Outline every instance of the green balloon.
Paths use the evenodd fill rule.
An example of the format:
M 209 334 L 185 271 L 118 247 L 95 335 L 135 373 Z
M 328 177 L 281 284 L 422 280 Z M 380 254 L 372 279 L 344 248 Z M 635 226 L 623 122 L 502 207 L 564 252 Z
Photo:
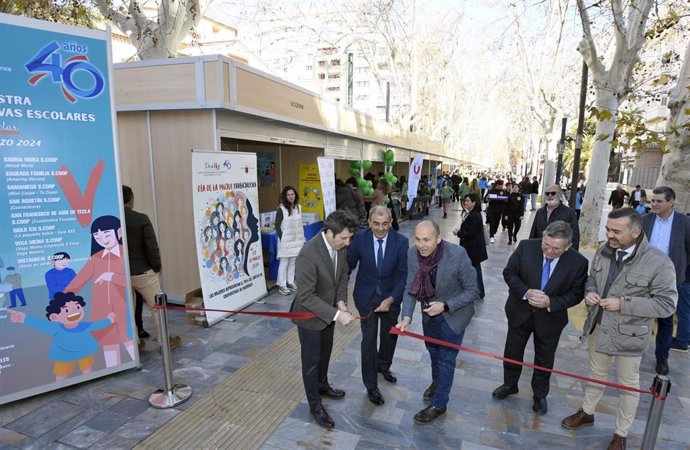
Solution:
M 365 180 L 367 188 L 372 188 L 373 184 L 371 180 Z
M 361 168 L 361 164 L 360 161 L 352 161 L 350 165 L 350 167 L 358 170 Z
M 390 180 L 392 184 L 394 184 L 398 182 L 398 178 L 395 176 L 393 176 L 391 180 Z
M 385 159 L 394 159 L 394 153 L 392 149 L 388 149 L 385 153 Z
M 390 160 L 388 158 L 385 162 L 385 165 L 388 167 L 392 167 L 394 165 L 395 161 L 394 160 Z
M 388 173 L 385 173 L 384 177 L 386 181 L 391 182 L 394 177 L 394 175 L 390 172 L 386 172 Z
M 369 196 L 373 194 L 374 190 L 373 188 L 369 187 L 367 187 L 365 193 L 366 191 L 365 195 Z
M 366 171 L 367 170 L 371 169 L 372 165 L 372 162 L 369 160 L 364 160 L 363 163 L 363 167 Z

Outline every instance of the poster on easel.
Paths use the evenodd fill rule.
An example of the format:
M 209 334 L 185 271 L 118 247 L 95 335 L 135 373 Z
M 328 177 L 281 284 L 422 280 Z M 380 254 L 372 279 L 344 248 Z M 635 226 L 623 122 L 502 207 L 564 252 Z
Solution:
M 115 138 L 115 116 L 113 107 L 110 33 L 72 27 L 14 16 L 0 14 L 0 42 L 11 43 L 11 51 L 4 52 L 0 62 L 0 146 L 3 168 L 0 176 L 0 303 L 0 404 L 138 366 L 138 358 L 131 306 L 127 258 L 123 245 L 122 204 Z
M 298 186 L 299 194 L 299 201 L 302 208 L 303 218 L 305 214 L 313 215 L 317 220 L 324 220 L 324 209 L 321 182 L 319 172 L 319 168 L 317 164 L 303 164 L 299 166 L 299 182 Z
M 253 153 L 200 151 L 195 150 L 192 154 L 192 175 L 194 220 L 198 265 L 205 308 L 237 311 L 267 295 L 265 280 L 262 249 L 259 231 L 260 216 L 258 206 L 257 156 Z M 209 327 L 226 317 L 229 313 L 208 311 L 205 316 Z

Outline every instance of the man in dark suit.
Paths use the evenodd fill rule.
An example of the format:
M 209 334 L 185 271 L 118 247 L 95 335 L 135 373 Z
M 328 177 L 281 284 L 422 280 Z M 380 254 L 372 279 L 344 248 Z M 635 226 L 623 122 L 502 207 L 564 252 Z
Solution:
M 403 296 L 402 319 L 396 326 L 403 332 L 409 328 L 416 305 L 420 303 L 424 335 L 433 338 L 461 346 L 465 331 L 475 312 L 474 304 L 477 299 L 478 293 L 476 273 L 465 250 L 456 244 L 443 240 L 438 224 L 426 218 L 418 223 L 415 229 L 415 246 L 408 249 L 408 275 Z M 429 342 L 425 344 L 431 360 L 432 384 L 424 391 L 423 398 L 431 404 L 417 413 L 414 417 L 415 422 L 423 424 L 430 423 L 445 413 L 454 378 L 458 350 Z
M 543 232 L 547 225 L 555 221 L 563 221 L 570 224 L 573 233 L 572 242 L 572 246 L 576 251 L 579 250 L 579 242 L 580 238 L 579 225 L 577 214 L 574 209 L 567 206 L 562 203 L 563 194 L 560 186 L 555 184 L 548 187 L 544 193 L 545 205 L 537 210 L 535 214 L 530 233 L 529 238 L 541 238 Z
M 509 294 L 505 307 L 508 325 L 504 357 L 521 361 L 530 335 L 534 335 L 535 358 L 533 364 L 551 369 L 562 330 L 568 322 L 567 309 L 580 303 L 583 299 L 588 265 L 587 259 L 571 248 L 572 232 L 570 225 L 562 221 L 556 221 L 547 226 L 541 239 L 522 240 L 502 273 L 509 288 Z M 532 378 L 533 410 L 541 416 L 548 411 L 546 397 L 549 391 L 550 372 L 535 370 Z M 521 373 L 521 366 L 504 362 L 504 384 L 494 390 L 492 396 L 499 401 L 518 391 L 518 383 Z M 541 266 L 541 271 L 534 269 Z
M 646 193 L 644 189 L 638 184 L 633 191 L 630 192 L 628 202 L 629 200 L 629 204 L 632 208 L 636 208 L 643 200 L 646 200 Z
M 655 353 L 656 359 L 656 372 L 661 375 L 665 375 L 669 373 L 668 358 L 670 349 L 687 352 L 690 338 L 690 300 L 687 287 L 682 284 L 686 281 L 686 272 L 690 258 L 690 218 L 674 210 L 675 193 L 672 188 L 664 186 L 654 188 L 651 200 L 651 209 L 654 214 L 648 214 L 642 217 L 643 227 L 644 232 L 650 244 L 662 250 L 672 261 L 675 268 L 678 293 L 677 311 L 678 321 L 677 337 L 673 340 L 673 316 L 658 319 L 658 328 Z
M 298 327 L 298 334 L 301 346 L 302 377 L 311 414 L 319 425 L 325 428 L 333 428 L 334 422 L 322 404 L 322 396 L 341 400 L 345 395 L 344 391 L 333 388 L 329 383 L 327 374 L 333 342 L 333 333 L 336 320 L 345 326 L 352 322 L 353 316 L 347 310 L 347 296 L 348 270 L 346 249 L 357 226 L 357 219 L 348 212 L 337 209 L 325 219 L 323 231 L 315 236 L 303 246 L 296 260 L 296 277 L 297 291 L 290 310 L 294 312 L 312 312 L 317 316 L 311 319 L 293 321 Z
M 348 250 L 348 263 L 351 272 L 359 264 L 353 294 L 354 301 L 359 312 L 365 319 L 361 320 L 362 339 L 361 343 L 362 377 L 370 401 L 376 405 L 381 405 L 385 402 L 378 388 L 377 372 L 382 373 L 385 380 L 394 383 L 398 380 L 390 370 L 398 336 L 388 332 L 395 325 L 399 314 L 407 275 L 407 251 L 409 246 L 408 239 L 391 228 L 392 216 L 389 209 L 383 206 L 373 206 L 369 213 L 369 228 L 356 233 Z M 380 330 L 380 344 L 377 352 L 377 336 Z

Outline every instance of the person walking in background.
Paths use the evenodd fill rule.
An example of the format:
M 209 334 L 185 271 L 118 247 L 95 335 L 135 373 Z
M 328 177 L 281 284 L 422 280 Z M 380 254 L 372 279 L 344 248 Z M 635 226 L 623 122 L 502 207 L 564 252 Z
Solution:
M 421 305 L 423 331 L 426 336 L 461 346 L 465 330 L 475 312 L 474 303 L 477 297 L 476 271 L 472 268 L 470 260 L 462 247 L 442 239 L 439 227 L 433 220 L 424 219 L 415 228 L 415 246 L 408 249 L 408 275 L 404 291 L 402 319 L 395 327 L 405 332 L 409 327 L 418 301 Z M 446 408 L 452 388 L 458 350 L 432 343 L 426 343 L 431 362 L 432 382 L 423 394 L 424 400 L 430 401 L 430 405 L 417 413 L 414 417 L 415 421 L 423 424 L 431 422 L 446 412 Z
M 361 349 L 362 367 L 362 378 L 367 391 L 369 401 L 376 405 L 383 405 L 384 399 L 378 388 L 377 372 L 383 374 L 384 380 L 394 383 L 398 380 L 390 370 L 397 341 L 397 335 L 388 332 L 397 322 L 403 295 L 403 290 L 407 276 L 407 253 L 409 246 L 407 237 L 391 229 L 393 219 L 388 208 L 376 206 L 369 211 L 369 229 L 359 231 L 354 236 L 348 250 L 347 258 L 350 273 L 359 265 L 352 295 L 357 309 L 364 318 L 360 321 L 362 333 Z M 377 336 L 380 342 L 377 350 Z
M 498 229 L 500 223 L 503 217 L 505 206 L 507 202 L 509 193 L 503 186 L 504 182 L 500 179 L 497 179 L 492 189 L 487 192 L 484 199 L 487 204 L 486 214 L 489 225 L 490 242 L 495 243 L 495 235 Z
M 527 211 L 527 205 L 530 198 L 532 189 L 531 182 L 529 176 L 524 176 L 520 184 L 520 191 L 522 195 L 523 199 L 523 211 Z
M 351 177 L 346 180 L 346 184 L 351 188 L 353 197 L 355 201 L 356 211 L 356 215 L 359 221 L 359 228 L 361 229 L 366 228 L 367 220 L 367 214 L 365 206 L 364 197 L 361 191 L 357 185 L 357 180 L 353 177 Z
M 537 198 L 539 191 L 539 184 L 538 179 L 535 175 L 532 180 L 530 193 L 531 207 L 531 211 L 535 211 L 537 208 Z
M 485 234 L 481 206 L 481 202 L 477 193 L 471 193 L 463 196 L 463 207 L 466 212 L 460 225 L 455 234 L 459 237 L 461 246 L 465 249 L 475 271 L 477 276 L 477 284 L 479 292 L 478 299 L 484 299 L 485 295 L 485 291 L 481 266 L 482 262 L 487 260 L 488 256 L 486 248 Z
M 357 217 L 357 207 L 356 200 L 353 193 L 353 190 L 349 187 L 346 184 L 342 179 L 337 178 L 335 181 L 335 189 L 336 209 L 346 210 Z M 282 204 L 282 197 L 281 202 Z
M 633 208 L 637 209 L 638 205 L 646 201 L 646 193 L 644 189 L 643 190 L 639 184 L 635 186 L 635 190 L 631 191 L 629 195 L 629 205 Z
M 478 184 L 481 192 L 480 193 L 482 199 L 486 196 L 486 193 L 489 188 L 489 182 L 486 176 L 487 175 L 482 175 L 482 176 L 479 180 Z
M 572 230 L 568 224 L 562 221 L 556 221 L 547 226 L 541 239 L 522 240 L 509 259 L 503 273 L 509 292 L 505 306 L 508 328 L 504 352 L 504 358 L 522 361 L 525 349 L 531 335 L 533 335 L 535 353 L 534 364 L 549 369 L 553 368 L 556 352 L 561 334 L 568 322 L 567 310 L 582 301 L 587 273 L 588 262 L 586 258 L 571 248 Z M 534 370 L 532 375 L 533 411 L 539 415 L 545 415 L 548 409 L 546 398 L 550 387 L 550 372 Z M 504 362 L 504 383 L 492 392 L 493 399 L 502 400 L 518 391 L 518 383 L 522 370 L 521 366 Z M 541 267 L 541 272 L 534 269 Z
M 332 428 L 335 423 L 322 404 L 322 396 L 340 400 L 345 397 L 345 392 L 331 386 L 328 379 L 328 370 L 333 343 L 335 320 L 347 326 L 355 319 L 347 309 L 348 266 L 346 249 L 357 227 L 357 219 L 348 212 L 337 210 L 328 215 L 324 222 L 323 231 L 308 241 L 299 252 L 296 263 L 297 291 L 290 309 L 291 312 L 313 312 L 316 317 L 304 320 L 292 320 L 297 327 L 301 350 L 302 376 L 310 413 L 318 425 L 325 428 Z
M 662 251 L 650 245 L 644 235 L 641 217 L 631 208 L 621 208 L 610 211 L 606 224 L 606 234 L 608 241 L 598 248 L 593 258 L 585 288 L 584 300 L 589 310 L 582 332 L 584 338 L 589 336 L 589 377 L 603 381 L 607 380 L 611 363 L 615 358 L 617 383 L 635 389 L 640 389 L 639 370 L 642 357 L 649 343 L 654 318 L 667 317 L 674 312 L 677 299 L 675 272 L 672 262 Z M 634 421 L 639 400 L 639 393 L 620 389 L 614 434 L 608 446 L 608 450 L 625 450 L 628 432 Z M 575 430 L 594 423 L 594 413 L 604 394 L 605 386 L 595 383 L 587 383 L 581 408 L 575 413 L 563 419 L 561 423 L 564 428 Z
M 686 279 L 686 272 L 690 258 L 690 218 L 675 211 L 675 192 L 672 188 L 665 186 L 658 186 L 653 191 L 651 199 L 652 214 L 645 215 L 642 219 L 644 233 L 650 245 L 659 249 L 670 258 L 674 265 L 678 295 L 677 309 L 678 323 L 677 340 L 672 338 L 674 325 L 673 314 L 658 319 L 657 323 L 658 327 L 655 352 L 656 360 L 656 372 L 661 375 L 665 375 L 669 373 L 668 360 L 669 352 L 671 348 L 682 351 L 687 351 L 690 337 L 690 300 L 687 296 L 687 286 L 682 286 Z
M 454 191 L 451 185 L 450 180 L 446 180 L 442 186 L 439 191 L 439 197 L 441 201 L 443 208 L 443 219 L 447 218 L 448 206 L 454 194 Z
M 470 193 L 474 193 L 478 195 L 480 198 L 484 198 L 481 194 L 481 190 L 479 186 L 479 182 L 478 182 L 477 178 L 473 178 L 469 186 Z
M 507 220 L 508 240 L 508 245 L 510 245 L 514 242 L 517 242 L 517 234 L 521 227 L 521 223 L 524 213 L 525 195 L 520 192 L 517 184 L 512 185 L 511 193 L 509 194 L 507 203 L 505 206 L 505 215 Z
M 622 208 L 624 204 L 626 199 L 630 195 L 623 188 L 623 186 L 619 184 L 614 191 L 611 192 L 608 202 L 608 204 L 612 206 L 612 209 Z
M 578 219 L 579 220 L 581 213 L 582 204 L 583 198 L 582 190 L 579 186 L 576 192 L 575 199 L 575 203 L 574 207 L 576 215 Z
M 537 210 L 535 214 L 530 233 L 529 238 L 541 238 L 544 229 L 551 223 L 558 220 L 562 220 L 570 224 L 573 231 L 572 245 L 575 250 L 579 250 L 579 244 L 580 236 L 578 220 L 575 210 L 563 204 L 561 200 L 563 196 L 560 186 L 555 184 L 548 187 L 544 193 L 545 199 L 545 205 Z
M 291 186 L 285 186 L 281 193 L 281 202 L 276 212 L 275 228 L 278 238 L 278 247 L 277 256 L 279 263 L 277 282 L 280 294 L 287 295 L 297 290 L 295 283 L 295 265 L 297 256 L 305 242 L 304 230 L 301 215 L 301 208 L 296 190 Z M 343 184 L 342 188 L 347 190 L 349 195 L 352 196 L 352 190 Z M 354 199 L 350 197 L 353 208 L 354 206 Z

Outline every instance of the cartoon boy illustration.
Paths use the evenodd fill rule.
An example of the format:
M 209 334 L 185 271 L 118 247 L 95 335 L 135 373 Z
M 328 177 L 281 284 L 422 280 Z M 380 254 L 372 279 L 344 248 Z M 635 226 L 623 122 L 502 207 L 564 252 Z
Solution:
M 54 361 L 53 373 L 58 381 L 67 379 L 71 374 L 76 361 L 83 375 L 92 372 L 94 363 L 92 355 L 99 350 L 99 344 L 91 334 L 92 331 L 103 329 L 113 324 L 115 316 L 113 312 L 108 313 L 106 318 L 95 322 L 89 322 L 83 321 L 85 314 L 83 298 L 70 292 L 66 293 L 57 292 L 46 308 L 46 314 L 48 322 L 27 315 L 20 311 L 10 310 L 10 321 L 14 323 L 23 323 L 41 332 L 53 336 L 48 356 Z
M 76 274 L 74 270 L 68 267 L 70 256 L 67 252 L 56 252 L 51 258 L 51 263 L 54 267 L 45 273 L 45 277 L 46 285 L 49 291 L 49 299 L 52 300 L 57 292 L 63 292 L 69 283 L 75 278 Z

